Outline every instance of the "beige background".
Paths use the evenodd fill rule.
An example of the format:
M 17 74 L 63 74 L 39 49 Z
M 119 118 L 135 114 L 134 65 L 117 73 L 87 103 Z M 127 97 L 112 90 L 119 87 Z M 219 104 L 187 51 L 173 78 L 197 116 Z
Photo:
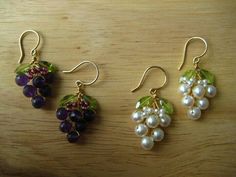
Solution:
M 233 177 L 236 173 L 236 135 L 235 123 L 236 59 L 236 1 L 232 0 L 167 1 L 147 0 L 101 0 L 55 1 L 48 0 L 34 1 L 0 0 L 0 7 L 0 132 L 0 177 L 16 176 L 29 177 L 60 177 L 64 176 L 95 177 L 107 176 L 168 177 L 194 176 L 209 177 Z M 83 60 L 88 59 L 97 63 L 101 72 L 99 80 L 96 84 L 86 89 L 87 93 L 97 99 L 100 104 L 99 118 L 89 126 L 88 130 L 83 137 L 80 144 L 69 144 L 58 130 L 59 121 L 55 117 L 55 111 L 57 103 L 62 96 L 77 91 L 73 82 L 77 79 L 91 79 L 94 73 L 90 68 L 84 68 L 72 75 L 64 75 L 60 73 L 54 85 L 54 97 L 49 100 L 47 108 L 43 110 L 36 110 L 31 107 L 30 100 L 22 96 L 22 89 L 14 83 L 14 69 L 18 66 L 17 61 L 19 57 L 18 39 L 20 34 L 27 29 L 34 29 L 40 32 L 43 38 L 42 44 L 40 49 L 42 58 L 57 65 L 60 70 L 68 69 Z M 148 94 L 148 89 L 161 83 L 162 78 L 159 71 L 154 70 L 141 90 L 133 94 L 129 91 L 137 84 L 143 71 L 150 65 L 159 65 L 167 70 L 169 77 L 169 83 L 161 92 L 161 96 L 170 100 L 175 105 L 175 113 L 172 124 L 167 130 L 165 140 L 154 147 L 153 151 L 144 151 L 139 147 L 140 139 L 134 135 L 133 130 L 135 125 L 130 119 L 130 115 L 138 98 Z M 215 74 L 217 81 L 218 95 L 210 101 L 211 107 L 202 117 L 201 121 L 191 121 L 186 118 L 186 111 L 180 104 L 181 96 L 177 93 L 178 79 L 181 73 L 192 67 L 191 61 L 194 55 L 199 54 L 203 49 L 202 43 L 194 42 L 189 48 L 188 61 L 181 72 L 176 71 L 181 60 L 184 42 L 191 36 L 202 36 L 208 41 L 209 49 L 207 54 L 202 60 L 201 66 Z M 26 51 L 25 63 L 30 61 L 29 51 L 36 40 L 32 34 L 25 38 L 24 43 Z

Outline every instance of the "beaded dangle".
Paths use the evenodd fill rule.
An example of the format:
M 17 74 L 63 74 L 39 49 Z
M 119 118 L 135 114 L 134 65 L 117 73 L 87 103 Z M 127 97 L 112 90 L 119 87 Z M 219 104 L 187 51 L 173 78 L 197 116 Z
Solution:
M 23 93 L 26 97 L 31 98 L 31 102 L 33 107 L 36 108 L 40 108 L 45 104 L 46 98 L 50 96 L 52 91 L 51 90 L 51 85 L 54 79 L 54 74 L 57 70 L 57 68 L 52 64 L 46 61 L 43 61 L 39 60 L 39 54 L 37 50 L 38 47 L 40 42 L 40 37 L 38 33 L 36 31 L 32 30 L 25 30 L 21 35 L 19 39 L 19 45 L 21 53 L 20 59 L 19 59 L 18 63 L 21 64 L 21 65 L 16 68 L 15 72 L 16 74 L 15 81 L 17 85 L 23 87 Z M 22 64 L 24 53 L 23 46 L 22 42 L 23 38 L 27 33 L 34 33 L 37 37 L 37 43 L 35 47 L 31 50 L 32 61 L 30 63 L 26 64 Z
M 159 97 L 158 93 L 157 93 L 159 89 L 163 88 L 166 84 L 167 82 L 167 78 L 166 73 L 164 69 L 158 66 L 151 66 L 145 70 L 140 81 L 138 85 L 135 89 L 131 91 L 134 92 L 139 89 L 143 82 L 145 76 L 147 72 L 151 69 L 160 69 L 165 75 L 165 80 L 161 87 L 157 88 L 151 88 L 150 91 L 151 96 L 145 96 L 138 100 L 136 104 L 136 110 L 132 113 L 131 118 L 133 121 L 137 123 L 136 127 L 135 128 L 135 134 L 139 137 L 141 137 L 141 147 L 146 150 L 150 150 L 154 147 L 154 142 L 158 142 L 162 141 L 164 137 L 164 133 L 163 128 L 165 128 L 169 126 L 171 122 L 171 118 L 170 115 L 173 114 L 173 107 L 171 103 L 167 100 L 163 98 Z
M 78 140 L 80 135 L 86 128 L 89 122 L 91 122 L 96 116 L 97 109 L 98 105 L 97 100 L 92 97 L 85 94 L 84 91 L 84 87 L 87 86 L 91 85 L 96 82 L 99 76 L 99 72 L 98 68 L 96 64 L 90 61 L 84 61 L 79 64 L 69 71 L 63 71 L 63 73 L 71 73 L 79 67 L 84 64 L 92 64 L 95 68 L 97 73 L 95 78 L 94 80 L 90 82 L 86 82 L 79 80 L 75 82 L 78 88 L 78 92 L 74 94 L 70 94 L 65 96 L 60 100 L 58 109 L 57 109 L 56 113 L 56 117 L 61 121 L 60 124 L 59 128 L 62 132 L 67 134 L 67 137 L 68 141 L 72 143 L 77 141 Z
M 184 55 L 182 63 L 178 69 L 181 70 L 182 67 L 185 61 L 186 55 L 186 49 L 188 45 L 191 40 L 195 40 L 197 39 L 202 41 L 205 45 L 205 49 L 203 53 L 201 55 L 194 57 L 193 61 L 194 69 L 188 70 L 181 76 L 179 82 L 180 84 L 179 91 L 183 96 L 182 100 L 182 104 L 188 109 L 187 111 L 187 115 L 189 119 L 194 120 L 198 120 L 201 116 L 201 114 L 202 110 L 206 110 L 208 108 L 209 104 L 208 98 L 213 98 L 216 94 L 216 87 L 214 86 L 215 80 L 215 79 L 214 75 L 207 70 L 203 69 L 199 67 L 200 59 L 200 58 L 206 54 L 208 48 L 207 43 L 203 38 L 199 37 L 191 37 L 185 44 L 184 51 Z

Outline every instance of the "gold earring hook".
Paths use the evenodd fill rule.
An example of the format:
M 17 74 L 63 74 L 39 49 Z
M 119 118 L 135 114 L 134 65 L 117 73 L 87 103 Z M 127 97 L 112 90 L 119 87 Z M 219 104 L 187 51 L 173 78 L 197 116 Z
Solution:
M 150 91 L 151 94 L 156 94 L 157 90 L 158 90 L 165 86 L 167 82 L 167 75 L 166 71 L 161 67 L 159 66 L 151 66 L 147 68 L 144 72 L 137 86 L 135 87 L 137 88 L 132 89 L 131 92 L 135 92 L 137 90 L 142 86 L 146 75 L 149 70 L 154 69 L 159 69 L 163 72 L 165 76 L 163 84 L 159 87 L 157 88 L 151 88 Z
M 187 47 L 188 47 L 190 41 L 198 39 L 202 41 L 204 43 L 205 47 L 205 48 L 202 54 L 193 58 L 193 64 L 196 65 L 197 68 L 199 61 L 200 63 L 200 58 L 204 56 L 206 53 L 208 49 L 208 46 L 206 40 L 201 37 L 192 37 L 186 41 L 184 48 L 183 55 L 183 59 L 181 64 L 178 69 L 179 70 L 181 70 L 182 66 L 183 67 L 185 60 L 187 51 Z
M 92 64 L 96 70 L 96 75 L 94 79 L 90 82 L 86 82 L 79 80 L 75 81 L 75 84 L 79 87 L 83 85 L 87 86 L 91 85 L 96 82 L 99 76 L 99 71 L 98 67 L 94 62 L 88 61 L 83 61 L 70 70 L 66 71 L 61 71 L 64 73 L 71 73 L 81 66 L 87 63 L 90 64 Z
M 23 58 L 25 55 L 23 48 L 23 44 L 22 43 L 24 36 L 28 33 L 34 33 L 37 37 L 37 42 L 35 46 L 31 51 L 31 55 L 34 56 L 37 54 L 37 50 L 36 50 L 40 43 L 40 37 L 38 33 L 34 30 L 28 30 L 24 31 L 21 35 L 19 39 L 19 46 L 21 54 L 20 59 L 19 57 L 18 63 L 21 64 L 23 60 Z

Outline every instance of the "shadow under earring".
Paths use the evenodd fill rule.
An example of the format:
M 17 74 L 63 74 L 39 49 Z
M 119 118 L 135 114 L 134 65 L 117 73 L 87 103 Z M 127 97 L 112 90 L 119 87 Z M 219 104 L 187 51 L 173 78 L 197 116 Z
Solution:
M 54 78 L 54 74 L 57 70 L 57 68 L 52 64 L 46 61 L 43 61 L 39 60 L 39 54 L 37 50 L 38 47 L 40 42 L 40 37 L 38 33 L 36 31 L 32 30 L 25 30 L 21 35 L 19 39 L 19 45 L 21 53 L 21 54 L 20 58 L 18 62 L 21 65 L 16 68 L 15 72 L 16 74 L 15 81 L 17 85 L 23 87 L 23 94 L 27 97 L 31 98 L 32 106 L 35 108 L 40 108 L 44 105 L 46 100 L 45 98 L 50 96 L 52 91 L 51 90 L 51 86 L 50 86 L 52 83 Z M 28 33 L 34 33 L 37 37 L 37 43 L 35 47 L 31 50 L 32 61 L 31 62 L 26 64 L 21 64 L 22 63 L 24 55 L 23 45 L 22 43 L 23 37 Z
M 180 82 L 179 92 L 183 95 L 182 102 L 183 105 L 188 108 L 187 113 L 188 118 L 192 120 L 196 120 L 200 118 L 201 116 L 201 112 L 202 110 L 206 110 L 208 108 L 209 104 L 208 98 L 213 98 L 216 94 L 216 87 L 214 86 L 215 80 L 215 78 L 213 74 L 206 70 L 199 67 L 200 59 L 200 58 L 204 56 L 207 51 L 208 48 L 207 43 L 203 38 L 199 37 L 191 37 L 185 44 L 184 51 L 184 55 L 182 63 L 178 69 L 181 70 L 182 67 L 185 61 L 186 55 L 186 49 L 190 41 L 195 40 L 200 40 L 205 44 L 205 48 L 204 52 L 200 55 L 193 58 L 193 61 L 194 69 L 188 70 L 180 77 L 179 84 Z
M 84 93 L 84 87 L 87 86 L 91 85 L 96 82 L 99 76 L 99 70 L 96 64 L 90 61 L 84 61 L 79 64 L 69 71 L 63 71 L 63 73 L 71 73 L 82 65 L 85 64 L 92 64 L 95 68 L 97 73 L 95 78 L 94 80 L 90 82 L 86 82 L 79 80 L 78 79 L 75 83 L 78 88 L 78 92 L 74 94 L 70 94 L 65 96 L 61 99 L 59 103 L 59 107 L 56 112 L 56 117 L 61 121 L 59 126 L 60 130 L 64 133 L 67 133 L 67 137 L 68 141 L 72 143 L 77 141 L 79 139 L 80 133 L 82 133 L 86 128 L 88 123 L 92 121 L 96 116 L 96 112 L 98 105 L 97 101 L 93 97 L 89 96 Z
M 147 68 L 144 72 L 140 81 L 137 87 L 131 91 L 134 92 L 140 88 L 143 83 L 146 73 L 151 69 L 160 69 L 165 75 L 165 80 L 161 87 L 155 88 L 151 88 L 150 90 L 150 94 L 149 96 L 145 96 L 138 100 L 136 104 L 136 109 L 132 114 L 131 118 L 134 122 L 138 123 L 136 127 L 135 128 L 135 133 L 137 136 L 142 138 L 141 141 L 141 147 L 146 150 L 150 150 L 154 147 L 154 142 L 158 142 L 163 140 L 164 136 L 164 131 L 161 129 L 169 126 L 171 122 L 171 118 L 170 115 L 173 114 L 173 107 L 171 103 L 167 100 L 163 98 L 159 97 L 158 93 L 157 93 L 159 89 L 163 88 L 166 84 L 167 82 L 167 78 L 166 73 L 164 69 L 158 66 L 152 66 Z

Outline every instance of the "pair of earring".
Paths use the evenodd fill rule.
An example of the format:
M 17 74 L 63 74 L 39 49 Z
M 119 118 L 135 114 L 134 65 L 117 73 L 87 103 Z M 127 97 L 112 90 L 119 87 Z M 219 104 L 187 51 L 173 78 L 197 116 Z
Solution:
M 15 80 L 16 84 L 23 87 L 23 94 L 27 97 L 31 98 L 31 103 L 34 108 L 42 108 L 45 104 L 47 97 L 51 96 L 52 91 L 51 86 L 53 82 L 55 73 L 57 72 L 56 66 L 46 61 L 41 61 L 39 58 L 39 53 L 37 49 L 40 43 L 40 35 L 36 31 L 32 30 L 25 30 L 21 35 L 19 39 L 19 44 L 21 55 L 18 63 L 21 64 L 15 71 L 16 75 Z M 81 66 L 85 64 L 90 64 L 94 67 L 96 71 L 96 75 L 94 79 L 90 82 L 86 82 L 79 80 L 75 81 L 76 86 L 78 87 L 78 91 L 74 94 L 70 94 L 65 96 L 59 101 L 59 105 L 56 113 L 56 117 L 61 121 L 59 127 L 62 132 L 67 134 L 67 138 L 69 142 L 76 142 L 82 132 L 86 129 L 88 122 L 90 122 L 95 118 L 98 105 L 97 100 L 92 97 L 85 94 L 84 90 L 85 86 L 89 86 L 95 83 L 99 76 L 99 71 L 98 67 L 94 62 L 88 61 L 83 61 L 69 71 L 61 71 L 64 73 L 71 73 Z M 26 64 L 22 64 L 24 53 L 22 42 L 23 38 L 27 33 L 34 33 L 37 37 L 37 43 L 35 47 L 31 50 L 32 61 Z
M 157 88 L 150 88 L 150 96 L 145 96 L 138 100 L 136 104 L 136 110 L 132 113 L 131 118 L 137 124 L 135 128 L 135 134 L 139 137 L 141 137 L 141 147 L 146 150 L 150 150 L 154 147 L 154 142 L 158 142 L 162 141 L 164 137 L 164 133 L 163 129 L 169 126 L 171 122 L 171 116 L 174 112 L 173 105 L 166 99 L 160 97 L 158 91 L 166 85 L 167 81 L 167 73 L 162 67 L 158 66 L 151 66 L 145 70 L 137 87 L 132 90 L 133 93 L 140 88 L 148 71 L 152 69 L 160 69 L 164 73 L 165 77 L 163 84 Z M 206 70 L 199 67 L 200 59 L 202 57 L 206 54 L 208 48 L 207 43 L 203 38 L 199 37 L 192 37 L 185 43 L 184 50 L 184 55 L 183 60 L 178 70 L 181 70 L 185 61 L 187 48 L 190 41 L 195 40 L 201 40 L 205 44 L 205 48 L 204 52 L 200 55 L 193 58 L 194 69 L 188 70 L 180 77 L 179 82 L 180 83 L 179 92 L 183 95 L 182 102 L 183 106 L 187 107 L 187 115 L 189 119 L 194 120 L 198 120 L 201 116 L 201 111 L 207 109 L 209 105 L 208 98 L 212 98 L 216 95 L 215 78 L 213 74 Z

